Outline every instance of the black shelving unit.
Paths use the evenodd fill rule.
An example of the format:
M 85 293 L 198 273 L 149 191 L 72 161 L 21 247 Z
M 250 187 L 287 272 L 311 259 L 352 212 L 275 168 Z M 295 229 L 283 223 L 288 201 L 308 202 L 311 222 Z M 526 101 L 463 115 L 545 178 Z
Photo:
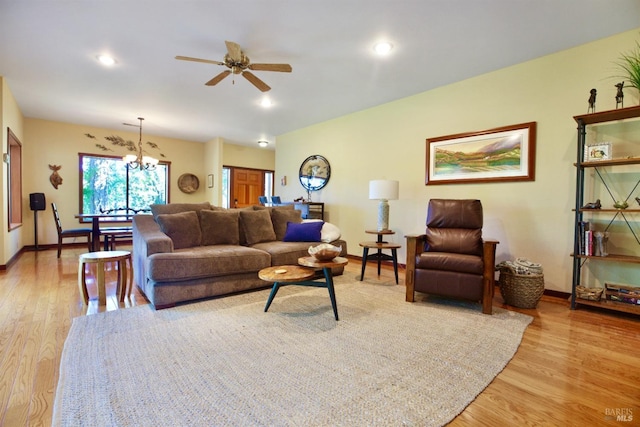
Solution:
M 601 172 L 605 168 L 614 168 L 627 165 L 640 165 L 640 149 L 637 157 L 616 158 L 599 161 L 585 161 L 585 148 L 587 144 L 587 126 L 608 123 L 640 118 L 640 106 L 632 107 L 576 116 L 574 118 L 578 125 L 577 132 L 576 188 L 575 203 L 575 219 L 574 224 L 575 230 L 573 260 L 573 272 L 571 302 L 571 308 L 575 309 L 578 304 L 637 314 L 640 314 L 640 305 L 611 300 L 608 291 L 604 290 L 601 298 L 598 302 L 576 297 L 576 288 L 582 284 L 582 267 L 588 262 L 629 263 L 640 264 L 640 256 L 616 254 L 610 254 L 606 256 L 594 256 L 582 254 L 580 225 L 584 220 L 586 214 L 590 218 L 597 216 L 608 216 L 610 225 L 615 221 L 624 221 L 637 242 L 640 250 L 640 240 L 632 226 L 633 220 L 632 216 L 640 214 L 640 209 L 633 208 L 621 209 L 585 209 L 584 193 L 585 189 L 585 170 L 591 169 L 595 170 L 595 177 L 601 181 L 613 201 L 617 199 L 609 184 Z M 640 178 L 629 194 L 619 194 L 617 198 L 636 203 L 632 196 L 640 183 Z

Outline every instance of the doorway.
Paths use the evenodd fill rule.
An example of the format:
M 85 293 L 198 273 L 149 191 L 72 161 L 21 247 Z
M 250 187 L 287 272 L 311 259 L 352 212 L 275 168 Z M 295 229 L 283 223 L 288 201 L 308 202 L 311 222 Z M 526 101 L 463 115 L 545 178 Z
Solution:
M 226 166 L 223 169 L 223 174 L 229 177 L 226 187 L 227 191 L 223 191 L 223 205 L 232 208 L 241 208 L 254 205 L 259 204 L 258 197 L 264 195 L 268 196 L 272 195 L 273 187 L 273 180 L 274 172 L 269 170 L 251 169 Z

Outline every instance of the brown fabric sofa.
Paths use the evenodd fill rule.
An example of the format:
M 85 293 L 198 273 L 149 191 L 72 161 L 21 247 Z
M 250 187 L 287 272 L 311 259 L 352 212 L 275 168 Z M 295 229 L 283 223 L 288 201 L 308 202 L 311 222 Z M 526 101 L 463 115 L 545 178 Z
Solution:
M 301 211 L 294 210 L 293 205 L 273 207 L 256 206 L 244 209 L 226 209 L 212 206 L 206 203 L 151 205 L 152 215 L 137 215 L 132 218 L 134 278 L 137 285 L 157 310 L 179 303 L 272 286 L 258 278 L 258 271 L 266 267 L 291 264 L 297 265 L 297 258 L 308 255 L 308 248 L 321 243 L 321 241 L 282 241 L 295 239 L 294 234 L 289 234 L 288 223 L 302 224 Z M 347 253 L 346 241 L 332 239 L 331 244 L 342 247 L 342 256 Z M 333 274 L 342 274 L 344 268 L 337 268 Z

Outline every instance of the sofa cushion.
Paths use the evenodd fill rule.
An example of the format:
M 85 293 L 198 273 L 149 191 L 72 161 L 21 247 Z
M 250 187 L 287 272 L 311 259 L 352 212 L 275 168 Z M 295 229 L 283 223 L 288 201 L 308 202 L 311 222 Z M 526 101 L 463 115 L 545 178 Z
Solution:
M 200 210 L 200 225 L 202 233 L 202 244 L 203 246 L 221 244 L 239 245 L 239 212 L 232 210 L 218 211 Z
M 155 282 L 173 282 L 251 272 L 256 272 L 271 265 L 271 257 L 267 252 L 243 246 L 229 245 L 219 245 L 215 246 L 202 246 L 180 250 L 170 253 L 156 253 L 148 258 L 148 278 Z
M 283 239 L 284 242 L 317 242 L 321 241 L 321 230 L 324 222 L 316 222 L 298 223 L 288 222 L 285 235 Z
M 173 242 L 174 249 L 189 248 L 189 247 L 200 246 L 202 238 L 198 215 L 194 210 L 186 212 L 171 214 L 159 214 L 156 219 L 163 233 L 169 236 Z
M 324 222 L 321 231 L 321 241 L 328 243 L 332 242 L 341 238 L 341 232 L 340 228 L 335 225 L 328 222 Z M 321 222 L 324 220 L 318 219 L 305 219 L 301 222 L 307 223 L 305 222 Z
M 447 252 L 472 255 L 481 256 L 483 250 L 482 229 L 452 228 L 428 228 L 426 231 L 425 250 L 436 252 Z
M 271 257 L 271 262 L 272 266 L 287 265 L 298 265 L 298 258 L 310 256 L 308 252 L 309 247 L 317 245 L 317 243 L 307 242 L 291 242 L 275 241 L 273 242 L 258 243 L 251 247 L 269 253 Z M 341 256 L 346 256 L 347 252 L 347 244 L 344 240 L 340 240 L 332 242 L 333 245 L 342 247 Z M 332 269 L 334 272 L 343 270 L 343 265 L 337 269 Z
M 242 210 L 240 213 L 241 222 L 247 244 L 250 245 L 257 243 L 276 240 L 276 236 L 272 224 L 270 212 L 267 210 L 255 210 L 251 211 L 247 210 Z
M 276 240 L 282 241 L 286 233 L 287 227 L 287 222 L 298 223 L 302 223 L 301 211 L 288 209 L 289 210 L 281 210 L 275 209 L 271 211 L 271 216 L 272 222 L 276 237 Z
M 448 271 L 459 273 L 465 273 L 478 275 L 482 275 L 484 266 L 483 259 L 479 256 L 464 254 L 460 254 L 445 252 L 423 252 L 416 257 L 416 269 Z
M 208 202 L 204 202 L 200 203 L 180 203 L 158 204 L 154 204 L 150 205 L 151 212 L 154 218 L 157 219 L 157 216 L 163 214 L 173 214 L 185 212 L 193 211 L 197 212 L 204 209 L 210 210 L 214 207 Z

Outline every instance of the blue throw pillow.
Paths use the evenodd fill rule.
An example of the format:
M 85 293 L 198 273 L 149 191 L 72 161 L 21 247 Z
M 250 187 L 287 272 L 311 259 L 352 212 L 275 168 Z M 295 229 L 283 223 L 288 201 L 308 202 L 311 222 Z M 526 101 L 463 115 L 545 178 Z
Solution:
M 321 241 L 321 232 L 324 222 L 320 221 L 316 222 L 300 223 L 287 222 L 287 227 L 283 241 L 288 242 L 317 242 Z

